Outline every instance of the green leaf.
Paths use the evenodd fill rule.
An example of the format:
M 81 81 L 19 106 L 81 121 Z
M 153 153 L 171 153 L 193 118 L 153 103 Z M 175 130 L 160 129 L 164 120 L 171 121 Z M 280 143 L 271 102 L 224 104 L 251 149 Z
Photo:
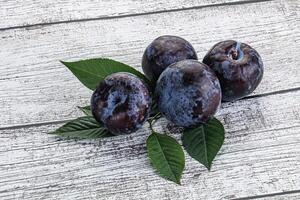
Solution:
M 98 58 L 94 59 L 91 59 L 72 62 L 67 62 L 61 61 L 61 63 L 65 65 L 81 82 L 84 85 L 88 88 L 94 91 L 99 84 L 100 80 L 101 81 L 107 76 L 114 73 L 119 72 L 126 72 L 134 74 L 143 80 L 151 87 L 152 87 L 150 82 L 142 73 L 131 67 L 123 63 L 109 59 L 105 58 Z
M 112 136 L 112 134 L 107 131 L 103 126 L 96 121 L 93 117 L 89 116 L 84 116 L 86 117 L 81 117 L 71 121 L 67 123 L 53 132 L 48 133 L 53 134 L 68 138 L 87 139 L 92 139 Z
M 90 106 L 86 106 L 82 107 L 78 106 L 78 107 L 85 115 L 89 116 L 93 116 L 91 110 Z
M 184 129 L 182 138 L 183 144 L 185 148 L 189 155 L 201 163 L 209 170 L 211 169 L 212 162 L 215 157 L 220 149 L 224 141 L 225 133 L 224 128 L 221 122 L 215 118 L 213 118 L 207 123 L 199 126 L 195 128 L 188 129 Z
M 179 143 L 173 138 L 169 136 L 153 132 L 147 139 L 147 146 L 148 156 L 152 165 L 158 172 L 161 176 L 178 184 L 180 184 L 181 177 L 185 164 L 185 159 L 183 150 Z

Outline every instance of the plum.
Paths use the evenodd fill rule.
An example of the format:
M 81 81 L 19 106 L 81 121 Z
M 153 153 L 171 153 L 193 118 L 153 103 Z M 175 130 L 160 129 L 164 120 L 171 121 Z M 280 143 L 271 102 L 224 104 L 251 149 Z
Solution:
M 142 62 L 142 68 L 146 76 L 151 80 L 155 82 L 159 77 L 162 72 L 170 65 L 176 62 L 187 59 L 193 59 L 197 60 L 197 55 L 194 49 L 190 43 L 184 39 L 176 36 L 164 35 L 166 36 L 161 36 L 155 39 L 146 49 L 143 55 Z
M 182 60 L 171 65 L 162 73 L 157 82 L 155 92 L 157 99 L 158 108 L 165 117 L 176 125 L 184 127 L 192 127 L 206 122 L 213 117 L 220 105 L 221 101 L 221 90 L 219 82 L 215 74 L 207 65 L 195 60 Z
M 105 126 L 111 133 L 116 135 L 127 134 L 131 133 L 135 131 L 142 126 L 147 119 L 151 108 L 151 98 L 150 93 L 147 87 L 143 81 L 136 76 L 132 74 L 124 72 L 120 72 L 109 75 L 105 78 L 99 85 L 92 95 L 91 100 L 91 110 L 94 117 L 97 121 Z
M 203 60 L 203 62 L 212 68 L 216 74 L 220 82 L 221 87 L 222 91 L 222 101 L 232 101 L 237 100 L 246 96 L 253 92 L 262 80 L 264 69 L 262 60 L 260 56 L 257 51 L 248 45 L 244 43 L 237 42 L 233 40 L 229 40 L 220 42 L 213 46 L 211 50 L 207 53 Z

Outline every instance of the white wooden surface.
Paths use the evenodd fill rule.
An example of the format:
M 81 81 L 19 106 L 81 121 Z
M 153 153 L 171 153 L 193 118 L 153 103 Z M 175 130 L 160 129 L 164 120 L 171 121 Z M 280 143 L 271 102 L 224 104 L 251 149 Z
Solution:
M 180 1 L 139 1 L 135 0 L 113 1 L 104 0 L 98 1 L 0 1 L 0 34 L 0 199 L 236 199 L 241 198 L 300 199 L 300 78 L 300 71 L 298 66 L 300 62 L 299 44 L 300 40 L 300 3 L 296 0 L 263 2 L 230 0 Z M 178 186 L 157 176 L 149 165 L 145 150 L 145 141 L 149 132 L 146 126 L 138 132 L 128 136 L 122 136 L 92 141 L 67 141 L 45 134 L 59 126 L 66 120 L 72 119 L 81 115 L 75 106 L 88 104 L 91 92 L 84 88 L 69 71 L 59 64 L 58 60 L 75 59 L 105 56 L 125 62 L 140 69 L 140 61 L 144 49 L 151 40 L 162 34 L 174 34 L 184 37 L 193 44 L 201 58 L 214 43 L 224 39 L 235 39 L 249 43 L 259 51 L 265 63 L 265 73 L 263 81 L 255 93 L 248 98 L 234 103 L 224 103 L 217 117 L 223 121 L 227 132 L 225 143 L 216 159 L 211 173 L 187 156 L 187 162 L 183 177 L 182 186 Z M 179 139 L 181 134 L 175 129 L 168 131 L 166 122 L 163 118 L 157 125 L 157 130 L 165 130 Z
M 0 127 L 74 118 L 79 115 L 76 106 L 88 104 L 91 93 L 83 87 L 65 67 L 60 64 L 57 60 L 76 59 L 104 56 L 119 60 L 132 65 L 140 69 L 141 57 L 146 46 L 156 37 L 163 34 L 173 34 L 182 36 L 191 42 L 197 50 L 199 58 L 203 57 L 213 44 L 224 39 L 232 38 L 249 43 L 259 51 L 264 59 L 266 71 L 262 83 L 254 94 L 260 94 L 300 87 L 298 64 L 300 60 L 298 54 L 300 34 L 298 13 L 292 1 L 290 5 L 277 2 L 267 2 L 255 4 L 246 4 L 231 6 L 224 6 L 152 15 L 75 23 L 60 24 L 50 26 L 8 30 L 0 32 L 1 44 L 6 50 L 0 51 L 1 65 L 0 91 L 5 91 L 0 94 L 0 98 L 5 100 L 0 106 Z
M 0 25 L 0 29 L 9 29 L 24 26 L 26 27 L 37 24 L 49 24 L 74 21 L 105 19 L 115 17 L 121 17 L 145 14 L 175 11 L 186 9 L 192 9 L 210 6 L 225 5 L 229 5 L 242 2 L 254 2 L 260 0 L 191 0 L 187 1 L 183 0 L 158 0 L 154 1 L 146 0 L 114 0 L 113 2 L 108 0 L 89 0 L 85 1 L 81 0 L 64 0 L 54 1 L 34 0 L 36 1 L 28 0 L 0 0 L 1 9 L 0 12 L 1 18 Z
M 149 165 L 145 150 L 145 141 L 149 132 L 145 126 L 143 130 L 128 136 L 115 137 L 98 141 L 89 141 L 81 142 L 60 140 L 54 137 L 49 137 L 46 133 L 60 125 L 37 126 L 3 131 L 0 142 L 6 146 L 0 146 L 0 174 L 2 175 L 0 183 L 0 198 L 10 199 L 25 198 L 82 199 L 86 198 L 119 199 L 123 198 L 128 199 L 227 199 L 296 190 L 300 188 L 300 170 L 299 149 L 300 139 L 299 131 L 300 123 L 299 109 L 300 103 L 300 91 L 276 95 L 271 95 L 254 99 L 250 99 L 234 103 L 234 110 L 231 104 L 225 104 L 219 114 L 219 118 L 224 120 L 227 132 L 225 143 L 210 172 L 187 156 L 187 162 L 181 186 L 166 181 L 155 174 Z M 161 124 L 156 126 L 157 130 L 161 130 L 166 124 L 165 120 L 161 120 Z M 177 133 L 173 133 L 177 137 L 181 136 Z

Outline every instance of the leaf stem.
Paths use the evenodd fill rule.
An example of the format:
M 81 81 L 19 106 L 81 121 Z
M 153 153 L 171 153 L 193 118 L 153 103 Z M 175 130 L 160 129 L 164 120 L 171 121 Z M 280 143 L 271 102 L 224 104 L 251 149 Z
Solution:
M 148 120 L 149 126 L 151 131 L 154 132 L 155 132 L 153 128 L 154 123 L 161 117 L 161 113 L 159 112 L 157 113 L 152 117 L 149 119 Z

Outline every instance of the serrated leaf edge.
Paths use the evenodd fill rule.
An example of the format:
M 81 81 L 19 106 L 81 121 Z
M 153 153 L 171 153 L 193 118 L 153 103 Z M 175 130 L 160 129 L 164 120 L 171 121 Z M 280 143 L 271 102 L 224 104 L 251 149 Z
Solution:
M 160 175 L 168 180 L 175 182 L 177 184 L 181 185 L 180 178 L 181 180 L 182 171 L 179 177 L 177 179 L 173 171 L 168 163 L 168 162 L 164 154 L 163 155 L 164 158 L 167 163 L 167 165 L 169 169 L 172 173 L 172 178 L 174 178 L 175 179 L 171 179 L 160 173 L 159 171 L 154 164 L 154 161 L 153 163 L 151 156 L 150 158 L 149 153 L 147 150 L 148 154 L 148 158 L 150 159 L 150 163 L 152 166 L 152 167 L 156 169 L 156 170 Z M 167 137 L 180 146 L 180 148 L 182 148 L 180 144 L 173 138 L 169 136 L 163 134 L 155 133 L 157 132 L 152 132 L 152 133 L 148 138 L 146 142 L 147 145 L 148 143 L 148 141 L 151 135 L 155 135 L 155 138 L 158 144 L 159 144 L 159 148 L 161 149 L 161 152 L 164 152 L 158 139 L 157 135 L 161 136 L 165 136 Z M 185 164 L 185 160 L 183 160 L 184 162 L 184 166 Z

